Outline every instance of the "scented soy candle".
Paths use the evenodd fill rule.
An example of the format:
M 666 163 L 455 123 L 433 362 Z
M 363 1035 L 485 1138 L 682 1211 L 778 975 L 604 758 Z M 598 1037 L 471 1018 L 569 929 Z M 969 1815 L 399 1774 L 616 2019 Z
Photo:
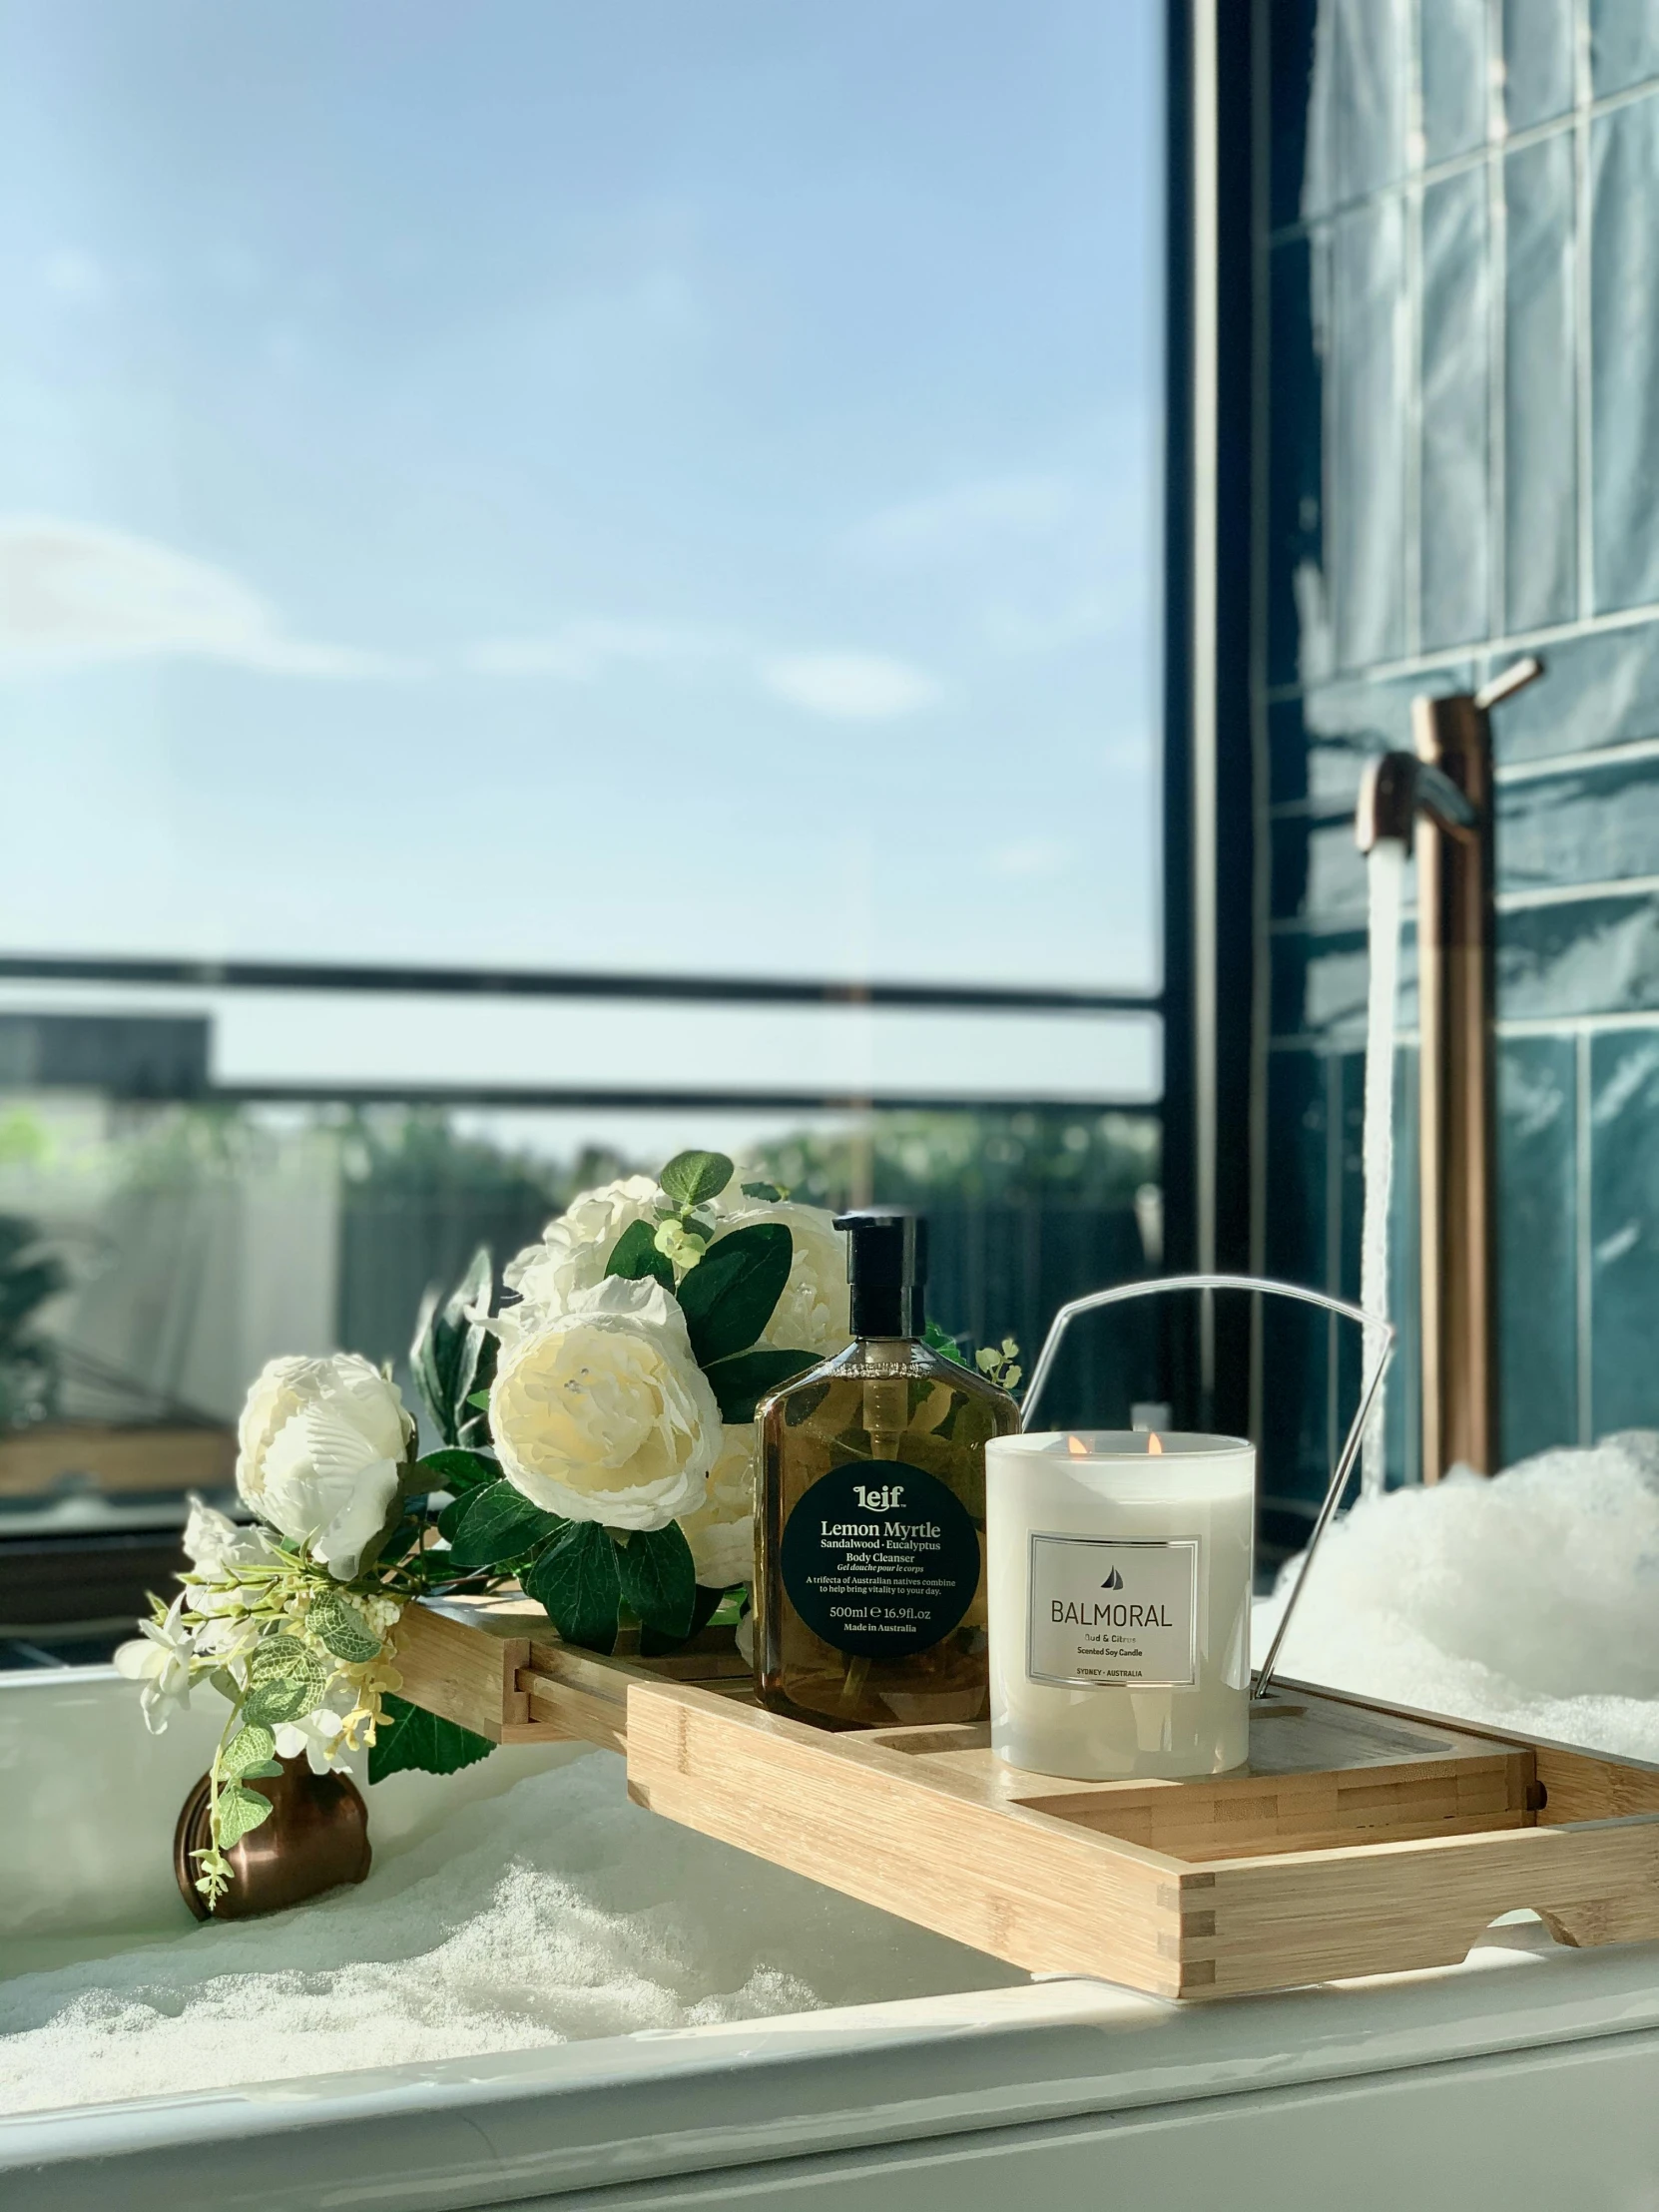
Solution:
M 1253 1555 L 1255 1450 L 1246 1440 L 1202 1434 L 1087 1431 L 993 1437 L 986 1447 L 989 1660 L 992 1745 L 1000 1759 L 1023 1770 L 1077 1779 L 1179 1778 L 1213 1774 L 1244 1764 L 1249 1752 L 1249 1609 Z

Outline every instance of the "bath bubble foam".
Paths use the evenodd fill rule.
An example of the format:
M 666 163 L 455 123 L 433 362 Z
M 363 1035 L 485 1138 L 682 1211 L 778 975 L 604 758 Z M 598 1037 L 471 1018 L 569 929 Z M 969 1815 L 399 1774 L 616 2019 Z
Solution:
M 1593 1448 L 1547 1450 L 1490 1480 L 1456 1468 L 1440 1484 L 1364 1499 L 1330 1526 L 1278 1663 L 1281 1674 L 1484 1724 L 1659 1762 L 1659 1432 L 1635 1430 L 1610 1435 Z M 1304 1564 L 1288 1562 L 1273 1596 L 1257 1606 L 1253 1645 L 1259 1663 Z
M 0 1982 L 0 2112 L 34 2110 L 541 2046 L 644 2029 L 680 2028 L 1022 1981 L 1018 1971 L 646 1813 L 626 1800 L 622 1761 L 599 1753 L 524 1779 L 494 1799 L 461 1805 L 411 1848 L 376 1867 L 365 1884 L 269 1919 L 201 1927 L 127 1951 Z

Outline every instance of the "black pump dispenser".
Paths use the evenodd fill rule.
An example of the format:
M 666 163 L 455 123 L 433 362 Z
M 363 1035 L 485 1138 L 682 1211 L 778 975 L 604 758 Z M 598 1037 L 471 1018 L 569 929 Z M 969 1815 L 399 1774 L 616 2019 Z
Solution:
M 834 1228 L 848 1233 L 848 1278 L 850 1285 L 850 1328 L 855 1339 L 917 1340 L 924 1331 L 923 1294 L 927 1269 L 926 1220 L 904 1210 L 860 1210 L 835 1217 Z

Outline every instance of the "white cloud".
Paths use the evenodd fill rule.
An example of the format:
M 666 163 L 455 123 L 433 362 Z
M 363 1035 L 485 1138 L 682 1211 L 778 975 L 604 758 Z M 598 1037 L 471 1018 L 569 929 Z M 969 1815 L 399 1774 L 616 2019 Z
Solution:
M 847 543 L 857 555 L 885 564 L 904 565 L 977 557 L 989 544 L 1049 537 L 1068 522 L 1080 504 L 1079 486 L 1066 475 L 1032 472 L 986 476 L 881 509 L 853 529 Z
M 205 659 L 280 675 L 327 678 L 385 677 L 412 673 L 413 664 L 382 655 L 290 636 L 273 606 L 232 574 L 142 537 L 54 518 L 0 517 L 0 674 L 62 669 L 115 660 L 163 657 Z
M 684 664 L 722 659 L 745 651 L 744 641 L 736 634 L 710 626 L 592 618 L 574 620 L 549 633 L 487 641 L 468 649 L 464 662 L 475 673 L 498 676 L 549 676 L 567 681 L 591 682 L 621 664 Z
M 941 695 L 939 685 L 925 673 L 904 662 L 881 655 L 839 652 L 791 655 L 766 660 L 758 671 L 763 686 L 778 697 L 809 712 L 837 720 L 878 721 L 904 716 L 934 704 Z
M 990 871 L 1001 876 L 1020 878 L 1051 876 L 1065 872 L 1073 862 L 1074 850 L 1070 843 L 1052 838 L 1028 837 L 998 848 L 990 854 Z

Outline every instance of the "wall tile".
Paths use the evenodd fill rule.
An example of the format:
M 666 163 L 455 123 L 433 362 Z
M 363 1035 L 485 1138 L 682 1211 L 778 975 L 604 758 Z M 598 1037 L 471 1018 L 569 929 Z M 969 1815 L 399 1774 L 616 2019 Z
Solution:
M 1328 671 L 1333 657 L 1325 573 L 1324 520 L 1324 366 L 1315 324 L 1316 283 L 1322 298 L 1329 292 L 1330 236 L 1323 234 L 1286 240 L 1272 250 L 1270 265 L 1271 372 L 1269 407 L 1268 574 L 1267 582 L 1268 680 L 1276 685 L 1310 680 Z
M 1366 920 L 1369 899 L 1365 858 L 1355 842 L 1353 814 L 1345 809 L 1339 816 L 1323 818 L 1303 816 L 1276 819 L 1271 826 L 1272 845 L 1271 913 L 1276 920 L 1305 916 L 1323 925 Z
M 1321 811 L 1355 805 L 1365 762 L 1383 750 L 1411 749 L 1410 704 L 1415 695 L 1439 696 L 1475 688 L 1475 664 L 1471 661 L 1382 682 L 1358 679 L 1323 685 L 1294 699 L 1277 702 L 1269 711 L 1270 780 L 1273 803 L 1311 799 Z
M 1430 164 L 1483 146 L 1487 133 L 1488 76 L 1486 0 L 1432 0 L 1419 11 L 1418 29 L 1424 157 Z
M 1406 396 L 1403 351 L 1403 209 L 1399 197 L 1391 195 L 1337 219 L 1333 231 L 1329 371 L 1333 386 L 1329 425 L 1331 506 L 1328 540 L 1333 578 L 1338 664 L 1349 670 L 1399 657 L 1404 645 L 1402 548 Z
M 1405 166 L 1409 33 L 1407 0 L 1320 0 L 1311 73 L 1303 199 L 1303 214 L 1314 217 L 1361 198 L 1399 178 Z
M 1430 649 L 1484 637 L 1489 620 L 1488 529 L 1488 329 L 1486 179 L 1483 167 L 1425 188 L 1422 209 L 1422 320 L 1420 500 L 1420 639 Z
M 1597 117 L 1591 129 L 1592 247 L 1591 271 L 1594 594 L 1599 611 L 1659 600 L 1659 532 L 1652 524 L 1659 493 L 1659 227 L 1653 216 L 1659 193 L 1659 93 Z
M 1493 754 L 1500 764 L 1544 759 L 1659 737 L 1659 623 L 1643 623 L 1552 644 L 1543 652 L 1547 675 L 1493 713 Z
M 1274 933 L 1270 954 L 1270 1025 L 1275 1039 L 1301 1038 L 1331 1044 L 1352 1044 L 1364 1041 L 1369 981 L 1368 934 L 1363 926 L 1345 929 L 1289 929 Z M 1417 1017 L 1414 922 L 1407 920 L 1402 929 L 1399 1000 L 1395 1026 L 1402 1032 L 1414 1029 Z
M 1573 0 L 1503 0 L 1502 12 L 1504 108 L 1507 128 L 1513 134 L 1565 113 L 1573 105 Z
M 1328 1408 L 1331 1337 L 1325 1318 L 1284 1299 L 1263 1301 L 1263 1427 L 1259 1484 L 1264 1500 L 1262 1538 L 1282 1555 L 1306 1542 L 1308 1517 L 1274 1507 L 1273 1499 L 1318 1502 L 1328 1471 Z M 1323 1288 L 1327 1275 L 1329 1088 L 1325 1060 L 1315 1053 L 1298 1051 L 1270 1055 L 1265 1268 L 1276 1279 Z
M 1659 1315 L 1659 1148 L 1653 1141 L 1659 1118 L 1659 1031 L 1603 1033 L 1591 1046 L 1591 1430 L 1597 1436 L 1628 1426 L 1659 1426 L 1659 1359 L 1655 1359 L 1655 1317 Z
M 1498 1123 L 1497 1127 L 1500 1416 L 1500 1463 L 1505 1465 L 1546 1446 L 1577 1441 L 1576 1318 L 1576 1042 L 1570 1037 L 1503 1039 L 1497 1053 Z
M 1650 0 L 1590 0 L 1592 86 L 1597 97 L 1623 90 L 1659 74 L 1659 17 Z
M 1659 873 L 1659 761 L 1646 760 L 1610 764 L 1498 787 L 1497 886 L 1501 890 L 1602 882 Z
M 1646 892 L 1499 911 L 1497 918 L 1497 989 L 1499 1018 L 1571 1018 L 1588 1014 L 1659 1010 L 1659 901 Z
M 1568 619 L 1576 609 L 1576 483 L 1572 273 L 1573 165 L 1571 136 L 1558 134 L 1509 156 L 1503 166 L 1508 215 L 1505 325 L 1505 562 L 1508 628 L 1520 630 Z

